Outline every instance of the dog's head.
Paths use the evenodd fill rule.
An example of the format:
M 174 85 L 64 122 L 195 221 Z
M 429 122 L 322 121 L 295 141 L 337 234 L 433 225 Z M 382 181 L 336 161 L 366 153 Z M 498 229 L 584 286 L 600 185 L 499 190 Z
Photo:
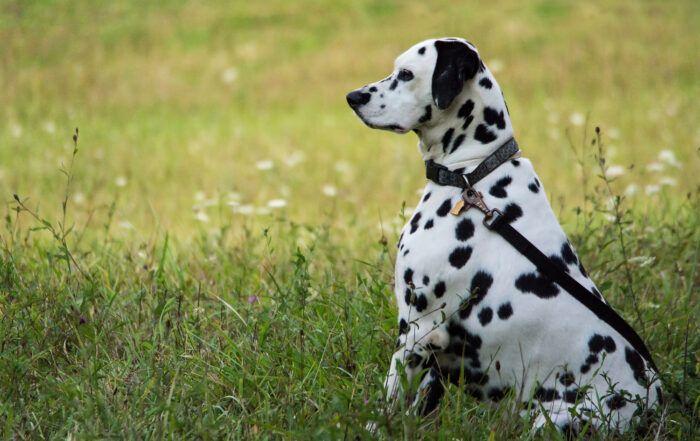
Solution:
M 347 95 L 348 103 L 361 120 L 370 127 L 402 133 L 418 129 L 435 118 L 435 114 L 449 109 L 465 87 L 465 82 L 472 80 L 484 67 L 476 49 L 465 40 L 453 38 L 422 41 L 399 56 L 395 61 L 393 73 L 386 78 L 353 91 Z

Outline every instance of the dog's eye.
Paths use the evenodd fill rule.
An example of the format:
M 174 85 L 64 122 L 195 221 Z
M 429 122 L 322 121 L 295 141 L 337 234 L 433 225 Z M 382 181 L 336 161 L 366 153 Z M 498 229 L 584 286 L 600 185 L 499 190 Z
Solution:
M 397 77 L 398 80 L 403 81 L 409 81 L 413 79 L 414 77 L 413 73 L 409 70 L 405 69 L 402 69 L 399 73 Z

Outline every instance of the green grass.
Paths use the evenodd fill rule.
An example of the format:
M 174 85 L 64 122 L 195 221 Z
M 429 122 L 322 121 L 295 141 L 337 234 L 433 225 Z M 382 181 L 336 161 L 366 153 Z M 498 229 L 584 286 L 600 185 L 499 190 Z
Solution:
M 651 417 L 651 430 L 621 439 L 694 439 L 700 424 L 698 309 L 700 227 L 698 61 L 700 10 L 694 2 L 504 1 L 488 6 L 474 2 L 367 1 L 166 2 L 0 1 L 0 193 L 4 198 L 0 238 L 0 429 L 5 439 L 334 439 L 371 438 L 363 426 L 374 417 L 396 332 L 396 314 L 391 284 L 397 232 L 425 180 L 413 137 L 367 130 L 346 108 L 345 92 L 387 75 L 397 54 L 422 38 L 457 34 L 475 43 L 503 87 L 521 149 L 533 162 L 569 237 L 604 295 L 641 334 L 657 360 L 668 396 L 664 408 Z M 437 416 L 424 420 L 398 411 L 378 418 L 381 439 L 560 439 L 556 432 L 529 433 L 530 421 L 511 402 L 481 403 L 451 386 Z M 616 179 L 601 179 L 592 127 L 601 126 L 607 164 L 622 172 Z M 80 127 L 77 155 L 72 165 L 74 127 Z M 268 207 L 269 200 L 285 200 L 283 208 Z

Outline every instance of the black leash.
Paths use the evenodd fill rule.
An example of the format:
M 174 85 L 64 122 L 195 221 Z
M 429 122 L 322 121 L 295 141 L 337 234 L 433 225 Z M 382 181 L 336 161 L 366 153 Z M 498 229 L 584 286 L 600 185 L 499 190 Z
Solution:
M 569 275 L 514 228 L 509 223 L 498 209 L 489 210 L 483 200 L 481 193 L 473 189 L 472 185 L 506 161 L 518 151 L 517 144 L 512 138 L 488 157 L 471 173 L 464 175 L 447 170 L 444 166 L 426 160 L 426 176 L 437 184 L 455 186 L 463 189 L 462 198 L 451 212 L 457 216 L 462 210 L 475 206 L 486 214 L 483 222 L 486 228 L 499 234 L 517 250 L 535 265 L 539 271 L 562 288 L 625 338 L 641 355 L 656 372 L 659 372 L 650 353 L 640 336 L 634 330 L 612 307 L 601 300 Z M 457 176 L 461 181 L 456 180 Z

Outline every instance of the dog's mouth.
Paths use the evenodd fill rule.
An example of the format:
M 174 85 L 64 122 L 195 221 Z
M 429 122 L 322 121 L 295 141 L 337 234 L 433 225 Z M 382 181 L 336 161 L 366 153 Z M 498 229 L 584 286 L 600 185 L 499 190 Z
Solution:
M 404 134 L 409 131 L 405 128 L 397 124 L 383 125 L 377 125 L 370 122 L 365 119 L 360 113 L 355 110 L 356 115 L 361 119 L 361 121 L 369 127 L 374 129 L 385 130 L 400 134 Z

